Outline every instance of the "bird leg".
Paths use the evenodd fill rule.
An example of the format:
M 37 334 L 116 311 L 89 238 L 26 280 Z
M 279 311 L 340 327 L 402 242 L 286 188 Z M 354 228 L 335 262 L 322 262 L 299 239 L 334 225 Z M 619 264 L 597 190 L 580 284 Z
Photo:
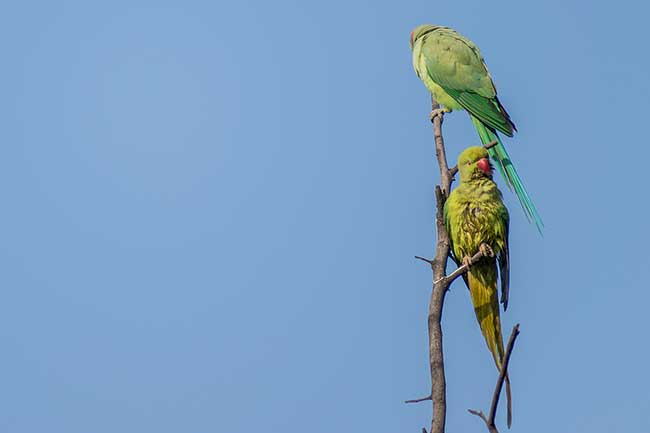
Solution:
M 471 266 L 471 256 L 467 255 L 462 258 L 462 262 L 463 266 L 466 266 L 467 270 L 469 270 Z
M 495 255 L 493 250 L 489 245 L 485 243 L 481 243 L 479 247 L 479 251 L 481 252 L 484 257 L 494 257 Z
M 435 117 L 440 116 L 440 119 L 442 123 L 443 118 L 443 114 L 451 111 L 444 107 L 440 107 L 431 111 L 430 116 L 430 121 L 433 122 L 435 118 Z

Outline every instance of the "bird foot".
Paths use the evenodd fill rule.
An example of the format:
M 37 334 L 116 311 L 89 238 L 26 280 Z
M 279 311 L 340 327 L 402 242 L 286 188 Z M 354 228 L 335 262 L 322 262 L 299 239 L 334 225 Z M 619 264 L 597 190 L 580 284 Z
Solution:
M 444 113 L 450 112 L 449 111 L 449 110 L 443 107 L 432 110 L 429 117 L 431 122 L 433 122 L 436 117 L 440 116 L 440 120 L 442 123 Z
M 462 264 L 469 270 L 471 266 L 471 256 L 464 256 L 462 259 Z
M 479 247 L 479 251 L 481 252 L 484 257 L 494 257 L 494 255 L 495 255 L 493 250 L 490 246 L 485 243 L 482 243 Z

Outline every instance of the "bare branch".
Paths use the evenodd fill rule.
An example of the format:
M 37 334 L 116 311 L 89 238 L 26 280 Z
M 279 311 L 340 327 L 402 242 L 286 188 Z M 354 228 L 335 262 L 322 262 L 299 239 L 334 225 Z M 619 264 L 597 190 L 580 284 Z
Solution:
M 443 280 L 449 285 L 457 278 L 468 271 L 469 267 L 467 264 L 463 264 L 447 276 L 443 277 L 442 281 Z M 469 266 L 475 264 L 483 257 L 483 253 L 480 251 L 470 258 Z M 436 283 L 440 281 L 439 279 Z
M 497 145 L 498 143 L 498 141 L 494 140 L 483 146 L 485 149 L 489 149 Z M 453 167 L 449 169 L 449 173 L 451 177 L 454 177 L 455 175 L 458 171 L 458 167 L 456 166 Z
M 432 109 L 438 113 L 431 119 L 434 127 L 434 136 L 436 155 L 437 158 L 441 176 L 441 187 L 444 193 L 445 197 L 449 194 L 452 178 L 450 174 L 446 156 L 446 151 L 442 134 L 442 120 L 445 112 L 439 110 L 439 106 L 432 96 Z
M 431 395 L 429 395 L 429 396 L 417 399 L 410 400 L 406 400 L 405 402 L 406 404 L 417 403 L 430 400 L 432 399 Z
M 425 258 L 420 256 L 414 256 L 416 260 L 417 259 L 423 261 L 433 266 L 434 261 L 430 259 Z
M 468 412 L 481 418 L 485 423 L 490 433 L 499 433 L 498 429 L 496 427 L 493 423 L 491 424 L 488 419 L 484 414 L 482 411 L 478 411 L 470 409 L 468 409 Z
M 479 417 L 487 424 L 489 423 L 488 419 L 484 414 L 482 411 L 478 411 L 470 409 L 468 409 L 468 412 Z
M 444 370 L 444 361 L 441 323 L 444 300 L 449 284 L 444 280 L 447 261 L 449 255 L 450 243 L 444 222 L 443 210 L 445 201 L 450 191 L 452 180 L 447 163 L 444 142 L 442 135 L 442 120 L 444 115 L 436 101 L 432 97 L 432 109 L 437 114 L 432 117 L 436 155 L 440 171 L 441 185 L 435 187 L 436 209 L 436 226 L 437 240 L 435 257 L 431 263 L 434 283 L 430 298 L 428 318 L 429 350 L 429 358 L 431 381 L 431 398 L 433 409 L 430 433 L 444 433 L 446 418 L 446 382 Z
M 520 324 L 516 324 L 513 329 L 509 339 L 503 359 L 499 375 L 493 395 L 489 414 L 489 418 L 485 416 L 482 411 L 479 411 L 468 409 L 471 414 L 478 416 L 484 421 L 490 433 L 499 433 L 496 427 L 495 422 L 496 413 L 501 392 L 506 377 L 510 358 L 516 339 L 520 332 L 519 329 Z

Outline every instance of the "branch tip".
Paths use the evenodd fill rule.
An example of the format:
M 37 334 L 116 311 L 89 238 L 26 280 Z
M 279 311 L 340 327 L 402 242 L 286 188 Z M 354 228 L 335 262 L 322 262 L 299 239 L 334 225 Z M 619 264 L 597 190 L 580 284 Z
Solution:
M 497 427 L 496 429 L 495 420 L 497 407 L 504 381 L 507 375 L 507 370 L 510 358 L 514 345 L 516 339 L 519 334 L 519 324 L 516 324 L 513 328 L 505 351 L 498 379 L 494 391 L 489 414 L 487 418 L 483 412 L 470 409 L 468 409 L 469 413 L 480 417 L 485 423 L 490 433 L 499 433 Z M 510 419 L 508 422 L 508 428 L 509 426 Z
M 434 262 L 434 260 L 429 259 L 419 256 L 414 256 L 414 258 L 422 261 L 426 262 L 432 266 L 433 266 Z
M 488 420 L 482 411 L 479 410 L 479 411 L 471 409 L 468 409 L 468 412 L 473 415 L 480 417 L 481 419 L 487 423 L 488 423 Z
M 432 400 L 432 396 L 430 394 L 429 396 L 421 398 L 409 400 L 406 400 L 404 403 L 408 404 L 417 403 L 425 401 Z

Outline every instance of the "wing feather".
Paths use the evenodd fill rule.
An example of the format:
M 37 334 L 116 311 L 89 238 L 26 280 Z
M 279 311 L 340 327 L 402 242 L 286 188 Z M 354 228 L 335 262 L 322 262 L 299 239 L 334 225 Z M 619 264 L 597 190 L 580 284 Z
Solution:
M 425 59 L 426 71 L 430 78 L 444 90 L 465 109 L 491 128 L 512 137 L 514 126 L 510 119 L 496 99 L 496 89 L 478 48 L 470 41 L 451 29 L 442 28 L 425 35 L 422 47 L 422 53 Z

